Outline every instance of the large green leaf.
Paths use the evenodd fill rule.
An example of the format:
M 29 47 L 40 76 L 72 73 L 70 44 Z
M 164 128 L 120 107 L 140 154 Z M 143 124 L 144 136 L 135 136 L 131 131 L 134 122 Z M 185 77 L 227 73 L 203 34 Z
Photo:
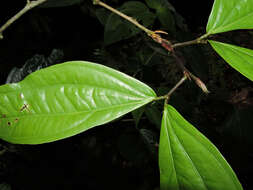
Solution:
M 30 144 L 36 144 L 49 142 L 72 136 L 91 128 L 111 121 L 152 101 L 156 95 L 153 90 L 143 83 L 120 72 L 98 64 L 80 61 L 73 61 L 49 67 L 38 71 L 31 74 L 21 82 L 0 86 L 0 138 L 13 143 Z
M 215 0 L 208 22 L 206 29 L 207 33 L 212 34 L 224 32 L 239 29 L 253 29 L 253 18 L 252 20 L 253 13 L 253 1 L 251 0 Z
M 234 190 L 242 190 L 241 185 L 232 169 L 214 145 L 194 127 L 189 123 L 170 105 L 165 105 L 164 115 L 163 115 L 161 132 L 159 150 L 159 158 L 161 190 Z
M 209 42 L 218 54 L 226 61 L 235 69 L 242 74 L 251 80 L 253 80 L 253 50 L 236 46 L 231 44 L 223 43 L 215 41 L 209 40 Z
M 117 15 L 113 13 L 111 13 L 106 22 L 104 34 L 104 41 L 106 45 L 110 45 L 111 44 L 134 36 L 140 32 L 141 32 L 141 30 L 131 23 L 123 19 Z M 146 27 L 152 25 L 155 19 L 155 15 L 151 12 L 149 10 L 144 3 L 136 1 L 131 1 L 124 3 L 118 10 L 125 14 L 132 17 Z

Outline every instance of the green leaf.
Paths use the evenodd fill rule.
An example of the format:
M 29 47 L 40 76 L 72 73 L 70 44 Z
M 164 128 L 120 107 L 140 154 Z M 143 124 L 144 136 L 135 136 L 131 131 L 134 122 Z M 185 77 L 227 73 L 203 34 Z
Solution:
M 99 64 L 81 61 L 73 61 L 56 65 L 40 70 L 29 75 L 22 82 L 0 86 L 0 138 L 9 142 L 24 144 L 36 144 L 54 141 L 75 135 L 96 126 L 104 124 L 111 121 L 152 101 L 157 96 L 151 88 L 137 80 L 117 71 Z
M 165 105 L 164 115 L 163 115 L 159 149 L 159 159 L 161 190 L 186 190 L 242 190 L 242 187 L 235 174 L 229 165 L 214 145 L 194 127 L 189 123 L 170 105 Z
M 116 42 L 132 37 L 141 32 L 141 30 L 131 23 L 114 14 L 112 12 L 107 20 L 105 27 L 104 37 L 104 41 L 105 45 L 109 45 Z M 146 5 L 140 2 L 136 1 L 131 1 L 123 4 L 119 9 L 121 12 L 135 19 L 139 22 L 146 27 L 148 27 L 153 24 L 155 19 L 155 15 L 151 12 L 149 10 L 146 6 Z
M 218 54 L 228 63 L 235 69 L 242 74 L 251 80 L 253 80 L 253 50 L 237 46 L 219 42 L 215 41 L 209 40 L 209 42 Z
M 210 34 L 214 34 L 233 30 L 242 29 L 253 29 L 253 21 L 252 17 L 253 15 L 253 1 L 251 0 L 215 0 L 208 22 L 206 29 L 207 33 Z

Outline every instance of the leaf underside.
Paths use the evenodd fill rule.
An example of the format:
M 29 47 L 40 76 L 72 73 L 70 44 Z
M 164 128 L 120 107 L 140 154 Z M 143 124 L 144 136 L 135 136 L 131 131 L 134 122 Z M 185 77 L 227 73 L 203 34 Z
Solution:
M 29 75 L 22 82 L 0 86 L 0 138 L 9 142 L 23 144 L 38 144 L 53 141 L 72 136 L 95 126 L 101 125 L 117 118 L 152 101 L 156 95 L 152 89 L 139 81 L 120 72 L 98 64 L 81 61 L 73 61 L 56 65 L 40 70 Z
M 225 43 L 209 40 L 209 42 L 216 52 L 229 64 L 235 69 L 243 75 L 247 77 L 249 79 L 253 81 L 253 50 L 237 46 Z
M 169 189 L 178 190 L 242 190 L 241 185 L 232 169 L 214 145 L 194 127 L 189 123 L 170 105 L 166 105 L 162 121 L 162 126 L 160 139 L 159 152 L 160 181 L 162 190 L 171 190 Z
M 210 34 L 214 34 L 233 30 L 242 29 L 253 29 L 253 1 L 251 0 L 215 0 L 208 22 L 206 29 L 207 33 Z

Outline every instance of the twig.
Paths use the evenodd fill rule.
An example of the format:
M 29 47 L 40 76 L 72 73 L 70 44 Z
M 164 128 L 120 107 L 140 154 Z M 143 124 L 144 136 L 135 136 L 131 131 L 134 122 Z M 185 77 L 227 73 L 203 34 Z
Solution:
M 168 92 L 167 97 L 170 97 L 173 92 L 182 84 L 183 84 L 183 83 L 187 78 L 187 77 L 185 74 L 176 85 Z
M 24 8 L 18 12 L 18 13 L 8 20 L 5 24 L 1 26 L 0 31 L 0 39 L 3 39 L 3 34 L 2 34 L 4 30 L 5 30 L 13 23 L 18 19 L 24 14 L 31 9 L 43 3 L 48 0 L 41 0 L 33 1 L 27 0 L 27 2 Z
M 203 35 L 198 38 L 197 39 L 184 42 L 172 44 L 172 47 L 173 49 L 178 47 L 182 47 L 190 45 L 198 44 L 202 44 L 208 42 L 205 40 L 209 35 L 210 34 L 206 34 L 204 35 Z
M 205 83 L 201 81 L 200 78 L 197 77 L 188 70 L 184 65 L 183 61 L 176 55 L 175 51 L 172 51 L 172 55 L 175 59 L 179 66 L 182 70 L 185 77 L 186 76 L 189 80 L 193 79 L 196 84 L 201 88 L 204 93 L 208 94 L 209 92 L 205 84 L 203 84 Z
M 206 39 L 209 35 L 210 34 L 206 34 L 194 40 L 179 43 L 171 44 L 171 42 L 161 37 L 159 34 L 168 34 L 165 32 L 160 30 L 154 31 L 150 30 L 139 23 L 133 18 L 121 12 L 106 4 L 99 0 L 93 0 L 93 4 L 95 5 L 99 5 L 109 10 L 114 13 L 130 22 L 140 29 L 147 33 L 147 35 L 151 37 L 152 39 L 158 43 L 168 51 L 170 52 L 174 50 L 173 49 L 177 47 L 181 47 L 195 44 L 206 43 L 205 37 Z
M 99 0 L 93 0 L 93 4 L 95 5 L 99 5 L 109 10 L 114 13 L 130 22 L 140 29 L 142 30 L 156 42 L 160 44 L 167 50 L 170 51 L 174 48 L 171 47 L 171 45 L 170 41 L 167 40 L 162 38 L 159 34 L 168 34 L 165 32 L 160 30 L 154 31 L 150 30 L 139 23 L 133 18 L 121 12 L 106 4 Z
M 199 39 L 195 39 L 195 40 L 188 41 L 179 43 L 172 44 L 173 49 L 174 48 L 187 46 L 196 44 L 205 43 L 204 41 L 199 41 Z
M 134 18 L 128 16 L 121 12 L 116 9 L 115 9 L 108 5 L 104 3 L 99 0 L 93 0 L 93 4 L 95 5 L 99 5 L 107 9 L 123 18 L 130 22 L 145 32 L 149 35 L 152 35 L 154 32 L 148 29 L 142 25 L 137 22 Z
M 185 67 L 183 62 L 176 54 L 174 50 L 171 54 L 175 59 L 178 65 L 183 72 L 185 76 L 186 74 L 187 78 L 191 79 L 190 78 L 190 74 L 189 70 Z
M 154 101 L 163 100 L 165 100 L 165 104 L 167 104 L 170 98 L 170 97 L 178 88 L 179 86 L 180 88 L 181 84 L 183 84 L 188 77 L 185 75 L 176 83 L 176 84 L 166 95 L 155 98 Z

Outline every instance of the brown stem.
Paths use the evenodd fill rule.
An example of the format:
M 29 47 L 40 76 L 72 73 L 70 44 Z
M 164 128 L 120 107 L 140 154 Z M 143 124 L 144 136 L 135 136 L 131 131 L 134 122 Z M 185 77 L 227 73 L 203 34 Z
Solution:
M 184 75 L 188 76 L 186 77 L 190 79 L 190 72 L 184 65 L 183 61 L 176 55 L 175 51 L 172 51 L 171 55 L 174 57 L 178 65 L 181 69 Z
M 175 50 L 174 52 L 173 50 L 172 55 L 175 59 L 179 66 L 182 70 L 184 74 L 184 76 L 186 76 L 189 80 L 193 79 L 197 85 L 201 88 L 204 93 L 208 94 L 209 92 L 206 86 L 200 79 L 200 78 L 197 77 L 188 70 L 184 65 L 183 61 L 176 55 Z
M 201 79 L 197 77 L 191 73 L 190 74 L 189 72 L 190 76 L 201 89 L 204 93 L 208 94 L 209 92 L 209 91 L 206 86 L 205 83 L 204 83 L 200 80 Z
M 33 1 L 27 0 L 27 2 L 24 8 L 18 12 L 18 13 L 8 20 L 5 24 L 1 26 L 0 31 L 0 39 L 3 39 L 3 34 L 2 34 L 4 30 L 5 30 L 13 23 L 18 19 L 24 14 L 31 9 L 43 3 L 48 0 L 41 0 Z

